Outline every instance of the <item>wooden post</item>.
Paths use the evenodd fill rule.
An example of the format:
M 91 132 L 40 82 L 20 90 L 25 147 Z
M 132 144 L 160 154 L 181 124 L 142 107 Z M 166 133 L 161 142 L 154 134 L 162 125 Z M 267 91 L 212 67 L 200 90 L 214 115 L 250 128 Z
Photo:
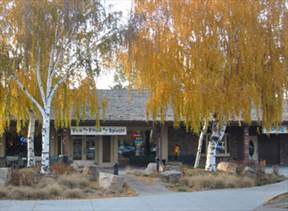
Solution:
M 249 128 L 247 125 L 245 128 L 244 126 L 243 139 L 243 162 L 244 164 L 248 164 L 249 162 Z

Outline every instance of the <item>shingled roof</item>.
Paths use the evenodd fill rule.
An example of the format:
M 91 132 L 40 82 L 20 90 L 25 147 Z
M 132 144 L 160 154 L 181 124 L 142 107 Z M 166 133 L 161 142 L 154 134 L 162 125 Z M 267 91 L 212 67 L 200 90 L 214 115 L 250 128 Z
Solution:
M 101 116 L 101 120 L 126 121 L 151 121 L 152 118 L 147 119 L 146 114 L 146 103 L 149 96 L 149 91 L 123 90 L 97 90 L 97 94 L 100 101 L 105 97 L 108 101 L 108 106 L 104 115 Z M 173 114 L 172 109 L 168 109 L 166 116 L 166 121 L 173 121 Z
M 146 113 L 146 103 L 149 96 L 149 91 L 143 91 L 129 90 L 124 89 L 122 90 L 97 90 L 97 93 L 100 103 L 104 96 L 108 101 L 108 105 L 104 117 L 101 111 L 101 120 L 118 121 L 152 121 L 152 118 L 150 116 L 147 120 Z M 261 120 L 261 114 L 260 117 L 257 114 L 256 109 L 252 109 L 251 114 L 251 121 L 257 121 Z M 288 121 L 288 104 L 285 103 L 283 111 L 282 120 L 284 121 Z M 169 106 L 166 116 L 166 121 L 173 121 L 173 110 Z M 244 119 L 237 117 L 231 119 L 231 121 L 241 121 Z M 87 120 L 93 120 L 89 116 Z M 160 116 L 156 119 L 160 121 Z

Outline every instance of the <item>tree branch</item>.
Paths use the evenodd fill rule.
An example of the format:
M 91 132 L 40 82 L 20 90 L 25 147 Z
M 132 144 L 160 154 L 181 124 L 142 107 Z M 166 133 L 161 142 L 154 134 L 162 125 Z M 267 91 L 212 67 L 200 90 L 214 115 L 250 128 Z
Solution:
M 45 96 L 43 84 L 41 79 L 40 68 L 41 51 L 41 50 L 39 46 L 38 47 L 37 60 L 36 69 L 36 73 L 37 81 L 41 96 L 44 106 L 46 105 L 46 98 Z
M 44 115 L 44 110 L 37 100 L 32 96 L 29 92 L 20 81 L 17 76 L 14 76 L 13 78 L 16 82 L 18 86 L 26 95 L 35 105 L 39 110 L 42 115 Z

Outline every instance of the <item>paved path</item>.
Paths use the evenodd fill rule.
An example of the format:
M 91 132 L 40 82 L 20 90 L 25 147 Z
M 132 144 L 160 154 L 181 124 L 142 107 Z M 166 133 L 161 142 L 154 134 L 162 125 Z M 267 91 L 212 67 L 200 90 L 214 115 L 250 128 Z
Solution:
M 280 166 L 279 169 L 279 174 L 284 176 L 288 177 L 288 166 Z M 266 166 L 266 171 L 267 173 L 271 173 L 273 170 L 272 171 L 272 166 L 268 166 L 267 168 Z
M 143 196 L 148 195 L 152 195 L 168 193 L 170 192 L 166 187 L 159 182 L 151 183 L 145 183 L 136 177 L 132 175 L 126 175 L 126 180 L 129 185 L 135 190 L 138 195 Z
M 199 211 L 203 210 L 224 211 L 241 211 L 252 210 L 257 207 L 258 207 L 264 202 L 271 197 L 288 191 L 288 180 L 287 180 L 280 183 L 259 187 L 236 189 L 217 190 L 200 192 L 172 193 L 168 193 L 157 195 L 152 195 L 133 197 L 131 197 L 85 200 L 76 200 L 26 201 L 11 201 L 13 200 L 0 201 L 0 211 L 9 211 L 13 210 L 18 211 L 40 211 L 45 210 L 62 211 L 81 211 L 79 210 L 88 211 L 92 210 L 103 211 L 185 211 L 195 210 Z

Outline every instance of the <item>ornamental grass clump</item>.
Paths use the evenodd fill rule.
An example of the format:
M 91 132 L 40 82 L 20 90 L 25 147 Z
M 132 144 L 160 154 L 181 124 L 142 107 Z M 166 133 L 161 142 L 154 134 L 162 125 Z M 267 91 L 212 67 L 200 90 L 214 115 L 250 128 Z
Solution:
M 183 184 L 187 186 L 193 190 L 199 191 L 200 190 L 218 189 L 227 188 L 233 188 L 248 187 L 255 186 L 255 182 L 252 178 L 246 177 L 241 177 L 233 175 L 227 174 L 219 174 L 217 175 L 201 175 L 189 177 L 185 177 L 182 181 Z
M 70 175 L 63 175 L 59 176 L 58 180 L 59 185 L 61 185 L 68 188 L 84 188 L 89 186 L 89 179 L 80 174 L 72 174 Z

